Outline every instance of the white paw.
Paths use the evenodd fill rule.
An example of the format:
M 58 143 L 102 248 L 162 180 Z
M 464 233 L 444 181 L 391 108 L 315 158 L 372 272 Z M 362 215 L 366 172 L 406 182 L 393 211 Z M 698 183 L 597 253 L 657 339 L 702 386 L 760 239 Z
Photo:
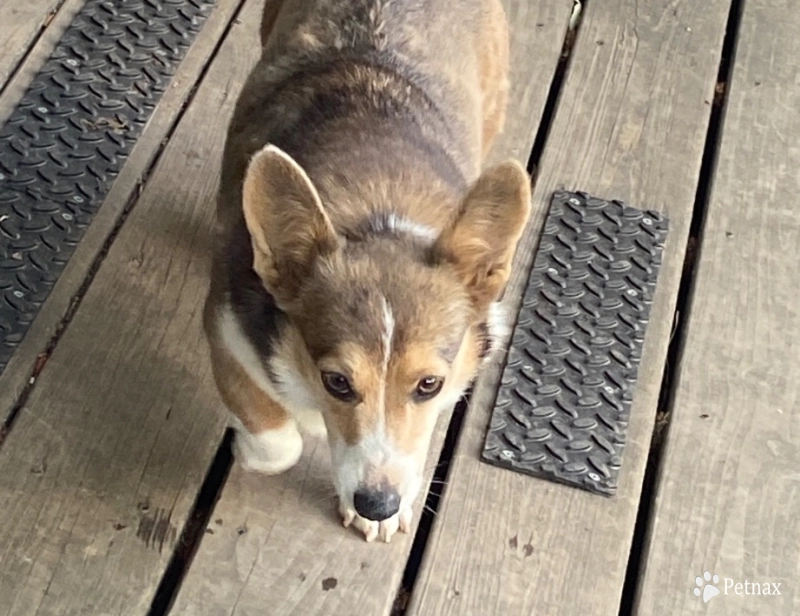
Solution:
M 245 429 L 237 429 L 234 444 L 234 451 L 236 459 L 245 470 L 271 475 L 279 474 L 293 467 L 299 460 L 302 454 L 303 446 L 302 438 L 294 422 L 290 421 L 284 427 L 274 430 L 270 430 L 257 434 L 251 434 Z
M 340 502 L 339 510 L 343 520 L 344 527 L 353 526 L 363 534 L 367 542 L 371 542 L 380 537 L 381 541 L 389 543 L 398 530 L 408 535 L 411 531 L 411 526 L 413 518 L 413 512 L 410 506 L 403 505 L 397 514 L 380 522 L 368 520 L 358 515 L 352 506 L 344 505 Z

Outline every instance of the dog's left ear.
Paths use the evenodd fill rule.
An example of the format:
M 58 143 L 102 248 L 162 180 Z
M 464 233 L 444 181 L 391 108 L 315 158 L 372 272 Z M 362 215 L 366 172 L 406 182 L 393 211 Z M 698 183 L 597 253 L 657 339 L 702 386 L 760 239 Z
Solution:
M 315 260 L 334 251 L 338 245 L 337 236 L 330 220 L 323 208 L 318 192 L 302 167 L 290 156 L 275 146 L 267 146 L 253 157 L 246 172 L 243 189 L 243 213 L 252 242 L 254 257 L 253 268 L 282 309 L 295 299 L 299 288 L 312 269 Z
M 530 178 L 522 166 L 516 161 L 507 161 L 485 171 L 472 187 L 460 207 L 456 218 L 443 232 L 434 247 L 436 258 L 452 264 L 466 286 L 474 304 L 481 311 L 488 309 L 489 304 L 499 299 L 507 283 L 515 250 L 530 213 L 531 187 Z

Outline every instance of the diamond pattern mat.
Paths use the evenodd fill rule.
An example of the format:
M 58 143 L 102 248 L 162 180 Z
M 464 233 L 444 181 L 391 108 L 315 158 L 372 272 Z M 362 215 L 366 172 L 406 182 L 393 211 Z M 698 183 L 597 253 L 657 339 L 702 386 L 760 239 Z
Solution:
M 668 230 L 668 221 L 659 213 L 635 209 L 617 201 L 605 201 L 584 193 L 556 192 L 553 197 L 514 331 L 482 454 L 483 460 L 498 466 L 610 496 L 616 492 L 645 335 Z
M 213 7 L 216 0 L 88 0 L 74 19 L 16 109 L 0 131 L 0 373 L 5 368 L 105 198 L 113 182 L 186 53 Z

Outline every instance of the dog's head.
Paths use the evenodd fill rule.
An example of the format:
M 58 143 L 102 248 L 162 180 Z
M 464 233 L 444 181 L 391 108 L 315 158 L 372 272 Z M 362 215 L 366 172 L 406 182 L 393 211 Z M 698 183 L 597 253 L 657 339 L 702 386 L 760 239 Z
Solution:
M 293 159 L 271 145 L 252 158 L 245 177 L 243 198 L 245 219 L 252 238 L 255 271 L 287 315 L 303 348 L 293 366 L 322 408 L 331 447 L 335 481 L 340 498 L 367 519 L 380 520 L 393 516 L 403 504 L 412 502 L 420 488 L 428 446 L 439 412 L 453 407 L 476 374 L 484 350 L 491 313 L 506 284 L 515 248 L 529 213 L 530 187 L 528 176 L 518 163 L 505 163 L 481 175 L 441 233 L 431 236 L 407 231 L 410 226 L 384 220 L 383 232 L 355 238 L 338 235 L 309 176 Z

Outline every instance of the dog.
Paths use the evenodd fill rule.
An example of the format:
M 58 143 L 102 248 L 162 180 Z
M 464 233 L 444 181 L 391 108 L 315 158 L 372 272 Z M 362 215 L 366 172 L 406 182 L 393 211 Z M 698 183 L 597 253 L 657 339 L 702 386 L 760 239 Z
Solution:
M 496 345 L 506 324 L 499 308 L 517 245 L 529 216 L 531 181 L 523 166 L 512 159 L 484 170 L 484 160 L 503 127 L 508 97 L 509 45 L 507 19 L 499 0 L 267 0 L 261 30 L 262 56 L 245 83 L 227 133 L 217 206 L 210 289 L 203 314 L 215 382 L 235 428 L 235 457 L 244 468 L 268 474 L 283 473 L 300 459 L 305 435 L 327 437 L 343 525 L 356 527 L 368 541 L 411 531 L 413 504 L 422 488 L 425 461 L 438 415 L 455 407 Z

